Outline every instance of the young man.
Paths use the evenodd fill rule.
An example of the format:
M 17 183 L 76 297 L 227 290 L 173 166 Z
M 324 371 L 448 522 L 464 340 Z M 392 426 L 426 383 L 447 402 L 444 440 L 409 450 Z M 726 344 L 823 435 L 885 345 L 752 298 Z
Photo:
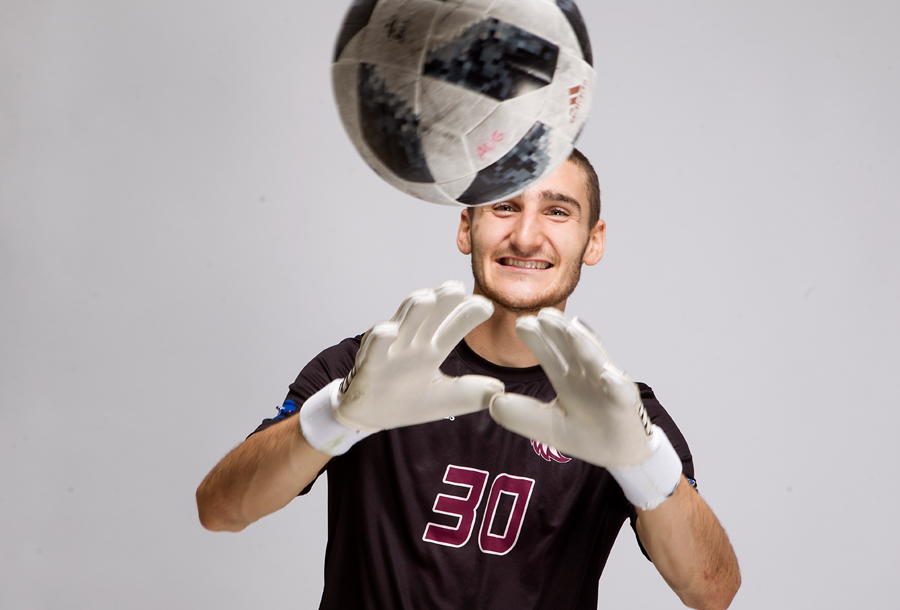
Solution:
M 457 239 L 460 251 L 471 256 L 476 294 L 466 297 L 457 282 L 411 294 L 394 318 L 322 352 L 298 376 L 278 417 L 265 423 L 212 470 L 196 492 L 201 522 L 208 529 L 238 531 L 307 491 L 321 472 L 328 471 L 329 509 L 325 585 L 320 608 L 596 609 L 597 581 L 622 524 L 629 518 L 641 544 L 662 576 L 686 605 L 696 608 L 727 608 L 741 583 L 736 560 L 723 529 L 693 487 L 693 463 L 685 440 L 646 384 L 634 384 L 611 362 L 596 337 L 582 323 L 564 317 L 565 303 L 579 281 L 581 266 L 599 263 L 605 246 L 605 222 L 599 219 L 599 191 L 591 165 L 577 152 L 546 180 L 507 202 L 463 211 Z

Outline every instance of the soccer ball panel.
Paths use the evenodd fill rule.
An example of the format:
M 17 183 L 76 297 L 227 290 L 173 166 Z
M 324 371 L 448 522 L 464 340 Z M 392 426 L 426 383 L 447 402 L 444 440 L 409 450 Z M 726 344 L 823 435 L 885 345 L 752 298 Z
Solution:
M 557 37 L 555 41 L 561 47 L 561 53 L 568 53 L 576 58 L 587 66 L 592 67 L 589 63 L 585 62 L 581 45 L 575 31 L 565 19 L 561 19 L 556 22 L 558 27 Z
M 365 31 L 359 33 L 342 45 L 340 54 L 335 60 L 334 64 L 343 63 L 349 63 L 354 64 L 358 63 L 363 56 L 363 52 L 365 35 Z
M 441 9 L 442 3 L 432 0 L 393 0 L 389 2 L 381 1 L 373 13 L 365 30 L 364 37 L 360 50 L 360 60 L 375 65 L 400 69 L 415 73 L 419 72 L 422 57 L 433 23 Z
M 466 135 L 469 153 L 474 155 L 476 167 L 480 170 L 496 162 L 509 153 L 534 125 L 534 118 L 524 117 L 503 104 L 499 106 L 487 119 Z
M 350 41 L 356 38 L 359 33 L 366 27 L 379 0 L 354 0 L 347 14 L 343 23 L 336 42 L 334 56 L 334 61 L 336 61 L 341 57 Z
M 334 63 L 332 67 L 332 81 L 336 104 L 343 124 L 349 136 L 356 146 L 359 132 L 358 113 L 358 100 L 357 96 L 358 82 L 358 63 Z
M 533 35 L 544 39 L 557 45 L 560 39 L 559 34 L 561 22 L 559 18 L 559 10 L 555 5 L 542 0 L 497 0 L 491 8 L 490 13 L 492 17 L 515 26 Z
M 438 46 L 444 45 L 460 36 L 466 29 L 488 17 L 489 13 L 482 8 L 451 2 L 445 2 L 435 22 L 434 27 L 429 38 L 427 48 L 432 49 Z
M 360 83 L 373 78 L 372 74 L 366 74 L 366 70 L 371 70 L 371 66 L 349 63 L 337 63 L 332 66 L 332 77 L 340 114 L 343 123 L 354 145 L 365 161 L 378 175 L 392 186 L 415 197 L 436 203 L 447 205 L 456 204 L 449 198 L 434 184 L 411 181 L 400 176 L 410 173 L 403 169 L 403 155 L 391 154 L 377 154 L 365 136 L 367 131 L 374 128 L 371 124 L 365 130 L 360 119 L 366 112 L 366 108 L 373 103 L 385 104 L 387 95 L 375 96 L 368 102 L 359 102 L 359 92 L 367 87 Z M 388 71 L 386 81 L 391 81 L 391 88 L 395 91 L 394 95 L 405 93 L 409 94 L 409 88 L 415 86 L 415 78 L 405 73 L 391 74 Z M 379 121 L 395 122 L 398 113 L 392 112 L 379 117 Z M 402 117 L 406 112 L 401 110 L 398 114 Z
M 461 205 L 455 199 L 447 195 L 441 186 L 437 184 L 419 184 L 411 185 L 411 184 L 400 188 L 401 191 L 412 196 L 422 200 L 441 205 L 456 206 Z
M 434 181 L 426 162 L 421 140 L 420 120 L 414 108 L 418 78 L 415 74 L 362 62 L 359 66 L 358 82 L 359 127 L 363 139 L 371 151 L 392 171 L 402 179 L 416 183 L 429 183 Z
M 438 125 L 443 129 L 463 136 L 481 123 L 499 106 L 499 102 L 489 97 L 478 94 L 455 84 L 427 77 L 423 77 L 419 82 L 418 107 L 422 123 L 428 125 Z
M 471 157 L 468 153 L 465 140 L 461 135 L 445 131 L 436 127 L 423 132 L 422 137 L 422 143 L 427 162 L 435 182 L 439 184 L 458 179 L 460 176 L 469 177 L 473 176 L 477 170 Z
M 468 10 L 484 14 L 488 13 L 491 7 L 497 0 L 446 0 L 446 5 L 458 5 Z
M 579 42 L 579 46 L 582 51 L 582 59 L 588 64 L 593 66 L 593 53 L 586 25 L 580 12 L 574 0 L 557 0 L 557 4 L 569 23 Z
M 541 117 L 544 108 L 548 102 L 548 96 L 554 95 L 553 83 L 547 88 L 532 92 L 526 95 L 523 95 L 504 102 L 502 106 L 504 110 L 522 117 L 522 119 L 526 124 L 531 123 Z

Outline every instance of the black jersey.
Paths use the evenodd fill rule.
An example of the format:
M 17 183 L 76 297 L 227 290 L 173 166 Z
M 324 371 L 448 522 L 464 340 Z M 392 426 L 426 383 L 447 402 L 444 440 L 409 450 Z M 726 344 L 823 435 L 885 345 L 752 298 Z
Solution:
M 325 560 L 325 584 L 320 609 L 469 609 L 596 609 L 598 581 L 613 544 L 626 518 L 635 519 L 635 510 L 608 472 L 511 432 L 496 424 L 487 411 L 373 434 L 328 462 L 328 541 Z M 495 377 L 504 383 L 507 391 L 551 401 L 556 393 L 540 367 L 510 368 L 497 366 L 476 355 L 463 340 L 440 367 L 446 375 L 480 374 Z M 332 380 L 346 375 L 352 367 L 362 337 L 354 337 L 324 351 L 306 366 L 291 387 L 280 418 Z M 684 438 L 647 385 L 639 384 L 642 398 L 653 422 L 663 428 L 682 460 L 686 477 L 693 478 L 692 459 Z M 258 431 L 278 421 L 266 419 Z

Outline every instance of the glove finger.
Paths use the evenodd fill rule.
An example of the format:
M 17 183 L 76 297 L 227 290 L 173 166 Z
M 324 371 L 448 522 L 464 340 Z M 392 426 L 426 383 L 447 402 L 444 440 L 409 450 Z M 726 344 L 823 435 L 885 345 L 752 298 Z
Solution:
M 429 289 L 420 289 L 412 292 L 401 304 L 394 315 L 390 320 L 393 322 L 401 323 L 405 318 L 412 304 L 420 300 L 424 297 L 430 294 L 433 294 L 433 291 Z
M 611 362 L 609 355 L 596 333 L 585 323 L 577 317 L 572 320 L 570 332 L 579 335 L 588 346 L 594 354 L 594 359 L 605 364 Z
M 641 400 L 639 390 L 634 382 L 630 379 L 626 373 L 613 364 L 609 363 L 604 369 L 600 378 L 600 386 L 604 394 L 618 404 L 627 405 L 632 405 L 634 408 L 633 413 L 641 417 L 643 423 L 643 418 L 647 416 Z
M 519 336 L 539 362 L 553 385 L 558 388 L 557 383 L 564 379 L 568 371 L 568 367 L 560 352 L 546 334 L 535 316 L 523 316 L 516 321 L 516 329 Z
M 572 371 L 579 371 L 579 365 L 576 354 L 572 348 L 567 332 L 571 324 L 568 318 L 556 308 L 544 308 L 539 313 L 537 317 L 542 330 L 558 352 L 561 358 Z
M 421 290 L 413 293 L 406 299 L 395 317 L 398 327 L 397 339 L 394 345 L 398 348 L 404 348 L 412 342 L 423 322 L 435 307 L 435 296 L 433 290 Z
M 394 343 L 397 337 L 398 328 L 396 322 L 384 322 L 378 324 L 367 332 L 362 341 L 356 360 L 357 365 L 361 366 L 366 361 L 377 363 L 385 362 L 390 348 Z
M 504 384 L 495 378 L 477 375 L 466 375 L 459 377 L 447 377 L 440 383 L 440 387 L 435 389 L 439 394 L 442 405 L 439 410 L 442 417 L 462 415 L 483 410 L 488 408 L 493 397 L 500 394 L 504 391 Z
M 567 330 L 567 341 L 581 368 L 582 374 L 593 380 L 599 380 L 604 367 L 610 363 L 607 353 L 595 336 L 582 325 L 577 326 L 573 323 Z
M 422 324 L 416 336 L 416 341 L 422 344 L 432 343 L 435 334 L 447 318 L 465 298 L 466 294 L 463 284 L 457 281 L 449 281 L 442 284 L 434 290 L 436 302 L 434 308 Z
M 544 403 L 534 398 L 517 394 L 504 393 L 494 397 L 490 405 L 490 414 L 495 421 L 505 428 L 530 439 L 539 441 L 558 448 L 554 431 L 560 428 L 561 420 L 566 416 L 552 403 Z
M 601 388 L 604 394 L 618 404 L 627 404 L 640 405 L 640 394 L 636 385 L 625 372 L 609 359 L 608 354 L 602 344 L 593 332 L 581 322 L 574 320 L 568 334 L 571 342 L 586 370 L 586 375 Z M 636 412 L 640 412 L 640 407 L 636 407 Z
M 432 341 L 439 354 L 448 354 L 466 335 L 483 322 L 490 318 L 493 312 L 493 304 L 486 298 L 475 295 L 470 295 L 457 305 L 455 309 L 449 313 L 435 332 Z

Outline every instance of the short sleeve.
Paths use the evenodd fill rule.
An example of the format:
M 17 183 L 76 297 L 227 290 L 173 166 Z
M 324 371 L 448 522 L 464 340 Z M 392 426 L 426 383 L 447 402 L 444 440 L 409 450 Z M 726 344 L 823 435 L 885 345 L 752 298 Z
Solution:
M 687 441 L 669 414 L 662 406 L 656 397 L 651 387 L 643 383 L 637 383 L 641 398 L 652 423 L 662 428 L 682 462 L 682 473 L 696 489 L 693 460 Z M 635 533 L 636 539 L 643 554 L 650 559 L 640 540 L 635 529 L 637 514 L 634 506 L 629 505 L 629 514 L 631 526 Z
M 278 409 L 278 413 L 275 417 L 264 419 L 258 427 L 252 432 L 251 436 L 294 416 L 306 401 L 310 397 L 335 379 L 345 377 L 353 367 L 362 337 L 360 335 L 342 341 L 338 344 L 323 351 L 307 364 L 290 386 L 286 397 L 282 405 Z M 302 491 L 300 495 L 307 494 L 312 487 L 312 483 Z

